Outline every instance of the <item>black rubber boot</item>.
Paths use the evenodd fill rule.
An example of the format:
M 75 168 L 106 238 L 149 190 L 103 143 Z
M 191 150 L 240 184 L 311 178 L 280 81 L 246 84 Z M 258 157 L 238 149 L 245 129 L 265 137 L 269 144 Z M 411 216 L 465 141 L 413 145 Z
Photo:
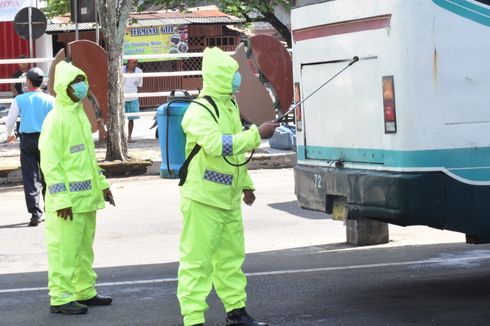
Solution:
M 107 296 L 105 296 L 98 295 L 86 300 L 78 300 L 78 302 L 84 305 L 89 306 L 99 306 L 110 305 L 112 302 L 113 301 L 111 297 Z
M 257 321 L 254 319 L 246 312 L 245 308 L 240 308 L 231 311 L 227 313 L 226 324 L 226 326 L 268 326 L 268 324 L 263 322 Z
M 55 306 L 51 305 L 50 308 L 50 312 L 53 313 L 58 313 L 70 315 L 84 314 L 88 311 L 88 307 L 75 301 L 74 301 L 61 305 Z

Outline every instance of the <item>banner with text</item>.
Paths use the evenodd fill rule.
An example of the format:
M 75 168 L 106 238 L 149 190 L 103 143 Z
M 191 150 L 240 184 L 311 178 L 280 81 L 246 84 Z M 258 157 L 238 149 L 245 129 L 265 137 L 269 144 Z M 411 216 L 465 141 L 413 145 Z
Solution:
M 13 21 L 15 17 L 15 14 L 21 9 L 25 7 L 31 6 L 35 6 L 35 0 L 0 0 L 0 21 Z
M 172 26 L 168 25 L 164 26 L 140 27 L 129 27 L 126 32 L 124 39 L 124 55 L 142 55 L 161 54 L 184 53 L 188 52 L 188 46 L 187 42 L 188 38 L 188 32 L 187 25 Z M 138 62 L 164 61 L 169 59 L 139 59 Z

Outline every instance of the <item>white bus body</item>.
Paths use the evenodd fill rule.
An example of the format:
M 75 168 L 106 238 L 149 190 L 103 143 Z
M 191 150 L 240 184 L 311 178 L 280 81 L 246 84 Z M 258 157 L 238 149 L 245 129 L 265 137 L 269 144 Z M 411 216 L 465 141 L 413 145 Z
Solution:
M 295 170 L 296 193 L 301 207 L 323 211 L 348 219 L 367 218 L 402 225 L 423 225 L 459 231 L 478 238 L 490 237 L 490 0 L 330 0 L 293 8 L 292 15 L 294 75 L 296 90 L 303 99 L 341 69 L 356 55 L 360 59 L 301 105 L 297 113 L 298 164 Z

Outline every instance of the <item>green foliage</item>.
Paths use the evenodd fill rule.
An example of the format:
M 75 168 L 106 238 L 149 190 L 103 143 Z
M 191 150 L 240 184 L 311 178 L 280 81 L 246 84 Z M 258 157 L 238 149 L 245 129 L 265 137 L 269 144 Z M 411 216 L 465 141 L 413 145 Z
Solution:
M 222 1 L 219 1 L 219 5 L 220 9 L 227 13 L 240 17 L 247 18 L 251 12 L 259 12 L 262 16 L 267 13 L 272 13 L 275 6 L 281 6 L 287 9 L 291 7 L 290 1 L 285 0 L 281 0 L 273 1 L 275 0 L 263 1 L 258 0 L 252 1 L 243 1 L 226 0 Z
M 272 13 L 275 6 L 281 6 L 287 9 L 291 8 L 291 1 L 287 0 L 269 0 L 265 1 L 261 0 L 245 1 L 228 0 L 216 1 L 205 1 L 193 0 L 189 1 L 167 0 L 144 0 L 140 2 L 139 10 L 144 10 L 150 6 L 159 6 L 164 9 L 181 9 L 187 7 L 192 7 L 202 5 L 216 4 L 223 12 L 242 18 L 249 20 L 249 14 L 252 12 L 256 12 L 262 15 L 266 13 Z
M 213 4 L 217 5 L 222 12 L 241 18 L 247 23 L 262 21 L 270 23 L 278 32 L 288 44 L 288 47 L 291 47 L 291 35 L 286 25 L 277 18 L 274 13 L 274 7 L 282 7 L 289 11 L 292 6 L 292 1 L 288 0 L 258 0 L 242 1 L 232 0 L 210 1 L 202 1 L 194 0 L 188 1 L 164 0 L 140 0 L 139 10 L 146 10 L 147 8 L 158 9 L 177 9 L 185 12 L 185 7 L 192 7 Z
M 43 10 L 46 15 L 50 18 L 57 16 L 60 16 L 70 12 L 70 1 L 68 0 L 45 0 L 41 2 L 47 3 L 47 5 Z
M 42 9 L 45 14 L 50 18 L 58 16 L 62 16 L 70 13 L 71 5 L 69 0 L 41 0 L 42 4 L 43 2 L 47 6 Z M 139 8 L 144 2 L 152 3 L 156 1 L 144 0 L 145 1 L 139 0 L 133 0 L 133 8 Z M 100 6 L 106 0 L 98 0 Z
M 192 7 L 202 5 L 216 4 L 224 12 L 244 19 L 247 21 L 251 21 L 249 14 L 253 12 L 258 13 L 262 16 L 267 13 L 272 13 L 275 6 L 281 6 L 287 9 L 291 8 L 291 1 L 287 0 L 271 0 L 265 1 L 261 0 L 243 1 L 230 0 L 214 1 L 205 1 L 193 0 L 189 1 L 167 0 L 135 0 L 134 3 L 138 10 L 142 11 L 155 6 L 165 9 L 170 9 L 185 10 L 186 7 Z M 49 18 L 70 13 L 70 0 L 41 0 L 48 5 L 43 10 Z

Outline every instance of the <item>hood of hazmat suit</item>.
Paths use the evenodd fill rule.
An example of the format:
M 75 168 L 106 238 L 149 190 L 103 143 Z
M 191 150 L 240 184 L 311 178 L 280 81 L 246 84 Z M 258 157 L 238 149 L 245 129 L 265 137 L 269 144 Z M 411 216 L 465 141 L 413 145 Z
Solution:
M 91 212 L 104 207 L 103 190 L 110 187 L 97 164 L 90 123 L 83 109 L 81 101 L 75 102 L 67 95 L 67 88 L 79 75 L 87 77 L 83 71 L 69 63 L 62 61 L 56 65 L 54 88 L 57 94 L 53 110 L 49 113 L 43 125 L 39 143 L 39 147 L 41 154 L 41 168 L 43 172 L 47 188 L 45 206 L 47 212 L 54 212 L 64 208 L 71 207 L 74 213 Z
M 214 116 L 215 111 L 210 103 L 202 97 L 210 96 L 216 104 L 219 112 L 218 124 L 213 118 L 209 112 L 200 105 L 192 103 L 184 115 L 182 122 L 182 126 L 186 136 L 186 155 L 188 156 L 196 143 L 203 147 L 190 163 L 186 182 L 181 188 L 182 196 L 208 205 L 224 209 L 234 209 L 240 207 L 241 195 L 244 189 L 253 189 L 253 184 L 247 172 L 246 166 L 236 167 L 227 163 L 222 156 L 226 156 L 229 161 L 235 164 L 243 163 L 246 159 L 244 154 L 258 147 L 260 143 L 260 137 L 257 127 L 253 124 L 249 130 L 244 131 L 240 118 L 239 109 L 233 97 L 232 83 L 233 77 L 239 66 L 233 58 L 218 48 L 205 48 L 202 67 L 203 79 L 203 89 L 197 101 L 208 107 Z

